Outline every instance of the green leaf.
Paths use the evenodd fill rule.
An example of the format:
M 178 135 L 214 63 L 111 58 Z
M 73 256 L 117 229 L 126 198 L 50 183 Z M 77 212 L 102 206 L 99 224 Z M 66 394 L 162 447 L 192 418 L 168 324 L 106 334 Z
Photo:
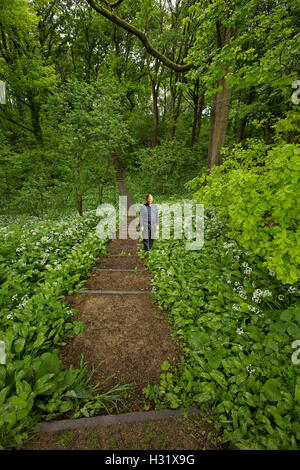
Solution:
M 58 353 L 54 353 L 46 352 L 38 359 L 36 365 L 34 365 L 35 374 L 36 380 L 46 375 L 47 374 L 51 374 L 56 375 L 61 370 L 62 364 L 62 363 L 57 354 Z
M 263 386 L 261 390 L 261 392 L 265 395 L 267 399 L 273 402 L 281 400 L 282 396 L 281 394 L 282 386 L 280 379 L 268 379 Z
M 215 371 L 210 372 L 211 377 L 225 390 L 227 389 L 227 385 L 228 385 L 225 377 L 222 372 L 218 370 L 213 370 Z
M 209 392 L 203 392 L 198 394 L 194 396 L 193 397 L 193 402 L 200 403 L 208 401 L 211 399 L 211 393 Z
M 210 339 L 209 335 L 207 333 L 199 331 L 191 331 L 187 334 L 187 338 L 189 343 L 193 349 L 198 349 L 196 350 L 202 349 L 205 344 L 209 343 Z
M 222 358 L 224 354 L 224 348 L 220 348 L 213 351 L 209 351 L 205 352 L 205 356 L 208 362 L 208 363 L 212 369 L 217 369 L 220 365 L 222 361 Z
M 287 330 L 289 334 L 292 338 L 296 339 L 300 338 L 300 327 L 299 327 L 294 323 L 293 323 L 288 326 Z
M 169 362 L 168 361 L 164 361 L 161 365 L 161 369 L 162 371 L 166 371 L 170 369 L 171 366 Z
M 22 337 L 18 337 L 14 342 L 14 349 L 17 354 L 21 353 L 24 348 L 26 339 Z
M 46 374 L 39 378 L 34 385 L 34 389 L 33 389 L 37 396 L 38 395 L 51 395 L 52 392 L 56 389 L 57 385 L 54 380 L 50 380 L 56 375 L 52 373 L 49 374 Z

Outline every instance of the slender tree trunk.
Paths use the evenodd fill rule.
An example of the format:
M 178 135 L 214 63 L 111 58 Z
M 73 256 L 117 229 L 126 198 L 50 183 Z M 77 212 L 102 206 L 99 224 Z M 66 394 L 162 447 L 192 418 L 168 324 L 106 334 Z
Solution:
M 192 131 L 191 144 L 191 148 L 194 150 L 199 140 L 199 137 L 201 128 L 202 114 L 203 108 L 198 109 L 198 107 L 194 109 L 194 114 Z
M 153 108 L 153 122 L 152 145 L 152 149 L 156 146 L 158 142 L 158 133 L 159 117 L 158 100 L 160 81 L 158 78 L 158 73 L 161 65 L 159 61 L 157 60 L 154 67 L 153 74 L 150 67 L 149 57 L 146 62 L 147 71 L 149 79 L 151 86 L 152 104 Z
M 191 140 L 191 147 L 193 150 L 198 142 L 201 128 L 202 117 L 202 113 L 204 108 L 204 101 L 202 100 L 201 102 L 196 104 L 194 108 L 193 119 L 192 133 Z
M 172 119 L 172 125 L 170 135 L 170 141 L 172 141 L 175 135 L 177 123 L 178 118 L 180 113 L 180 109 L 182 98 L 182 90 L 180 90 L 178 94 L 177 101 L 176 100 L 176 95 L 174 95 L 174 105 Z
M 120 49 L 119 38 L 117 37 L 117 33 L 118 29 L 116 25 L 113 25 L 113 40 L 115 48 L 116 60 L 116 75 L 118 79 L 118 81 L 121 81 L 122 70 L 121 70 L 119 61 L 120 59 Z
M 192 101 L 193 115 L 192 131 L 191 136 L 191 141 L 190 145 L 193 150 L 198 142 L 201 126 L 202 114 L 204 107 L 204 99 L 205 91 L 204 86 L 198 78 L 194 83 L 194 87 L 188 92 L 188 94 Z
M 199 138 L 201 127 L 202 119 L 202 115 L 204 108 L 204 92 L 201 94 L 200 101 L 198 104 L 197 114 L 196 119 L 195 140 L 194 145 L 198 144 Z
M 163 113 L 162 120 L 164 123 L 166 119 L 167 109 L 167 96 L 166 87 L 164 87 L 164 91 L 163 108 Z
M 246 126 L 248 121 L 248 116 L 244 115 L 240 122 L 239 122 L 235 125 L 234 134 L 235 135 L 237 136 L 236 139 L 239 144 L 240 141 L 244 139 L 245 135 Z M 241 99 L 240 102 L 243 106 L 245 104 L 249 105 L 253 102 L 255 95 L 255 89 L 253 86 L 248 93 L 245 99 Z
M 77 188 L 75 192 L 76 200 L 76 207 L 79 215 L 82 216 L 83 214 L 83 208 L 82 199 L 82 195 L 79 194 Z
M 247 121 L 247 119 L 245 116 L 241 121 L 238 133 L 237 140 L 238 143 L 242 141 L 240 140 L 243 140 L 245 134 L 245 130 Z
M 91 68 L 92 52 L 90 49 L 87 54 L 86 65 L 86 82 L 89 83 L 90 83 L 91 75 Z
M 41 146 L 43 143 L 43 139 L 42 132 L 40 124 L 40 105 L 35 102 L 34 97 L 29 97 L 29 103 L 31 115 L 31 119 L 33 131 L 36 138 L 37 144 L 38 142 Z
M 156 85 L 151 77 L 151 89 L 152 95 L 153 115 L 153 125 L 152 144 L 152 148 L 153 148 L 157 145 L 158 139 L 158 127 L 159 121 L 158 100 L 158 86 L 154 86 Z
M 108 160 L 108 163 L 103 177 L 102 184 L 100 182 L 99 187 L 99 204 L 102 204 L 103 196 L 103 194 L 104 188 L 108 173 L 111 162 L 110 157 Z

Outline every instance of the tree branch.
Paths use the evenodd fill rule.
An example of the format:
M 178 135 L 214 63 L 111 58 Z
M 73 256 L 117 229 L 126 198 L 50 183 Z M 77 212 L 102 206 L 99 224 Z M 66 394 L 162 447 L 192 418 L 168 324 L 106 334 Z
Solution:
M 116 0 L 115 2 L 111 3 L 110 2 L 106 0 L 102 0 L 106 5 L 112 8 L 114 8 L 120 5 L 124 0 Z
M 32 133 L 33 133 L 35 132 L 31 129 L 25 126 L 11 118 L 6 115 L 3 114 L 1 117 L 10 122 Z
M 181 65 L 176 63 L 169 59 L 163 54 L 157 50 L 150 44 L 148 39 L 144 32 L 138 29 L 129 23 L 117 16 L 113 13 L 103 6 L 95 3 L 94 0 L 86 0 L 87 2 L 92 8 L 115 24 L 119 26 L 137 37 L 138 37 L 143 44 L 149 54 L 156 58 L 169 68 L 178 72 L 187 72 L 195 66 L 194 63 L 190 63 Z

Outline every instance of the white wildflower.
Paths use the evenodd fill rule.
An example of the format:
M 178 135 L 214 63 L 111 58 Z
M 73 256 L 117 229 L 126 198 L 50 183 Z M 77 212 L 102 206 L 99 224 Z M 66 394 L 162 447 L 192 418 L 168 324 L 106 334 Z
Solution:
M 255 306 L 249 305 L 248 304 L 248 309 L 253 312 L 256 312 L 257 310 Z
M 247 370 L 249 374 L 251 374 L 255 372 L 255 369 L 252 368 L 250 363 L 246 368 L 246 370 Z

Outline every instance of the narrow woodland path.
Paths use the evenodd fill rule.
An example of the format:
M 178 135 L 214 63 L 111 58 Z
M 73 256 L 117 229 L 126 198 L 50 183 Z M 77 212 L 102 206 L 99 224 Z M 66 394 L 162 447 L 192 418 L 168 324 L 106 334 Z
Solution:
M 138 250 L 143 249 L 140 242 L 132 239 L 119 239 L 117 234 L 117 238 L 110 241 L 108 245 L 110 256 L 100 256 L 90 277 L 80 293 L 69 296 L 65 298 L 70 306 L 81 311 L 75 318 L 86 325 L 86 329 L 60 350 L 65 366 L 73 365 L 78 367 L 82 352 L 86 361 L 96 366 L 104 360 L 94 377 L 95 382 L 101 382 L 110 377 L 101 388 L 104 392 L 117 383 L 136 383 L 135 388 L 126 402 L 126 406 L 121 411 L 137 411 L 142 410 L 143 404 L 142 388 L 149 383 L 160 383 L 161 365 L 166 359 L 172 364 L 179 363 L 180 353 L 179 348 L 171 338 L 171 331 L 165 314 L 161 312 L 149 294 L 151 288 L 150 281 L 151 277 L 144 264 L 142 259 L 138 257 Z M 115 160 L 116 170 L 120 193 L 127 196 L 128 207 L 135 202 L 125 185 L 120 164 Z M 128 223 L 135 217 L 127 217 Z M 126 228 L 123 224 L 122 231 L 124 235 Z M 120 254 L 126 251 L 126 255 Z
M 78 368 L 82 352 L 87 361 L 96 365 L 104 361 L 94 376 L 94 383 L 101 382 L 110 377 L 100 388 L 103 393 L 116 384 L 135 383 L 135 387 L 124 404 L 120 406 L 118 415 L 108 415 L 76 420 L 62 420 L 44 423 L 40 432 L 27 448 L 36 450 L 113 449 L 220 449 L 215 436 L 212 421 L 201 417 L 197 408 L 191 409 L 189 418 L 183 418 L 179 410 L 165 410 L 136 413 L 143 410 L 144 398 L 141 390 L 149 383 L 159 385 L 161 370 L 160 365 L 167 359 L 172 365 L 180 362 L 180 347 L 172 339 L 166 313 L 162 313 L 150 295 L 150 275 L 138 253 L 142 244 L 136 241 L 116 238 L 109 242 L 109 257 L 100 256 L 92 273 L 81 293 L 68 296 L 63 299 L 71 306 L 81 311 L 75 318 L 85 323 L 86 329 L 61 349 L 61 357 L 66 368 L 72 364 Z M 128 207 L 133 203 L 133 199 L 123 181 L 121 168 L 116 163 L 120 194 L 128 196 Z M 125 251 L 128 255 L 119 255 Z M 127 217 L 128 222 L 134 217 Z

